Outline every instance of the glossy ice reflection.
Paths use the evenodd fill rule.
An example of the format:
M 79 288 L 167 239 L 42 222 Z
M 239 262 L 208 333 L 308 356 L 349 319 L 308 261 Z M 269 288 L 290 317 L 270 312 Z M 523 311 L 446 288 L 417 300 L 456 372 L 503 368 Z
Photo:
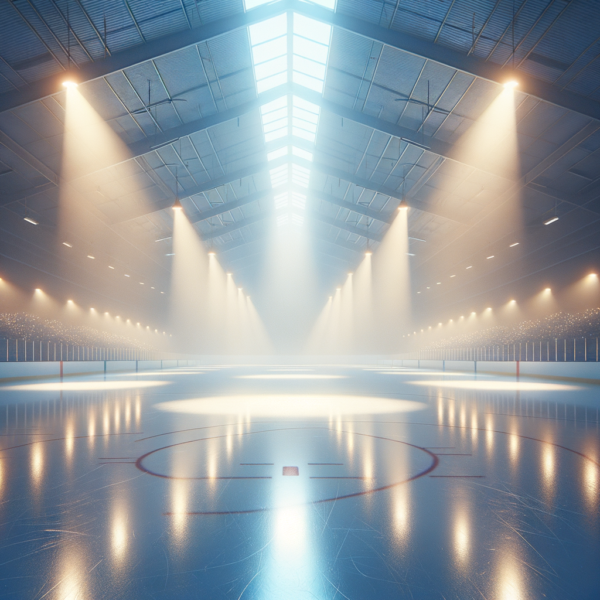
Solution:
M 471 598 L 576 600 L 599 597 L 600 531 L 600 437 L 597 388 L 578 385 L 564 393 L 538 387 L 532 390 L 516 389 L 512 380 L 464 375 L 389 377 L 387 372 L 342 366 L 267 366 L 158 373 L 148 379 L 169 385 L 140 387 L 144 377 L 108 375 L 104 389 L 91 386 L 98 378 L 70 380 L 79 389 L 44 389 L 41 395 L 15 385 L 0 390 L 0 597 L 59 599 L 70 598 L 213 598 L 272 599 Z M 320 375 L 310 379 L 263 378 L 270 375 Z M 117 387 L 132 380 L 136 387 Z M 487 384 L 468 388 L 463 383 Z

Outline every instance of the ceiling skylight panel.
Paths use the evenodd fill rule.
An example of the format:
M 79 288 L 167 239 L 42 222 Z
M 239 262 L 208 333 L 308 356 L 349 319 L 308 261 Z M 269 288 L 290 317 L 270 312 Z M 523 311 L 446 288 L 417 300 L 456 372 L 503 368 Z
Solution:
M 309 161 L 313 161 L 313 155 L 312 153 L 302 149 L 294 146 L 293 148 L 292 146 L 292 154 L 299 157 Z
M 286 191 L 286 193 L 280 194 L 274 197 L 274 205 L 276 210 L 287 207 L 289 204 L 289 195 Z
M 310 102 L 296 96 L 293 96 L 293 104 L 294 110 L 297 108 L 310 112 L 318 116 L 320 113 L 320 107 Z
M 269 133 L 265 133 L 265 142 L 269 142 L 286 136 L 288 132 L 288 127 L 286 122 L 286 126 L 279 129 L 275 131 Z
M 257 92 L 260 93 L 278 86 L 287 83 L 287 70 L 281 73 L 280 73 L 259 81 L 257 81 Z
M 295 127 L 300 128 L 311 133 L 316 133 L 317 129 L 317 125 L 297 118 L 293 117 L 292 121 L 292 125 Z
M 336 0 L 304 0 L 310 3 L 311 3 L 319 5 L 332 10 L 335 10 Z M 253 1 L 263 3 L 269 0 L 251 0 Z
M 288 114 L 288 110 L 286 106 L 285 108 L 277 109 L 262 115 L 262 119 L 263 125 L 278 120 L 282 118 L 287 118 Z
M 272 152 L 268 153 L 267 156 L 268 161 L 274 160 L 283 156 L 286 156 L 288 153 L 288 146 L 285 146 L 281 148 Z
M 244 5 L 246 11 L 262 5 L 274 1 L 272 0 L 244 0 Z M 320 4 L 324 1 L 327 2 L 331 2 L 335 0 L 313 0 L 315 3 Z
M 295 136 L 299 137 L 306 140 L 310 142 L 314 142 L 316 137 L 314 133 L 311 133 L 303 129 L 293 126 L 292 129 L 292 135 Z
M 287 51 L 287 36 L 283 36 L 253 47 L 252 48 L 253 61 L 255 65 L 272 59 L 281 56 L 285 56 Z
M 292 224 L 300 226 L 303 224 L 304 220 L 304 216 L 292 212 L 291 219 Z
M 309 170 L 296 164 L 292 164 L 292 183 L 299 185 L 303 187 L 308 187 L 310 172 Z
M 251 46 L 255 46 L 281 36 L 285 36 L 287 31 L 287 16 L 283 14 L 276 17 L 262 21 L 253 25 L 249 26 L 250 40 Z
M 294 55 L 293 60 L 293 68 L 294 70 L 308 75 L 317 79 L 324 80 L 326 67 L 322 64 L 313 61 L 297 55 Z
M 296 35 L 293 36 L 293 50 L 294 54 L 304 57 L 326 65 L 328 53 L 328 46 L 307 39 Z
M 287 224 L 289 220 L 289 216 L 286 212 L 286 214 L 280 215 L 277 216 L 277 225 L 280 226 Z
M 298 35 L 312 40 L 324 45 L 329 46 L 331 33 L 331 26 L 324 23 L 296 13 L 294 13 L 293 31 L 294 35 Z
M 288 103 L 288 99 L 287 95 L 277 99 L 266 104 L 261 107 L 261 115 L 265 116 L 275 111 L 283 108 L 287 108 Z
M 293 73 L 293 82 L 313 90 L 322 94 L 324 81 L 322 80 L 314 78 L 294 70 Z
M 265 134 L 266 133 L 271 132 L 283 127 L 287 126 L 288 122 L 287 117 L 286 118 L 280 119 L 279 120 L 268 123 L 263 126 Z
M 255 66 L 255 75 L 257 80 L 260 80 L 278 74 L 287 70 L 287 55 L 285 55 L 263 63 L 259 64 Z
M 318 123 L 319 115 L 299 108 L 295 106 L 293 108 L 293 116 L 300 119 L 307 121 L 316 125 Z
M 305 209 L 306 201 L 306 196 L 303 195 L 295 192 L 293 193 L 292 194 L 292 201 L 291 203 L 293 207 L 295 207 L 299 208 L 303 210 Z
M 284 184 L 287 184 L 288 180 L 288 166 L 287 164 L 270 171 L 270 174 L 272 187 L 277 187 Z

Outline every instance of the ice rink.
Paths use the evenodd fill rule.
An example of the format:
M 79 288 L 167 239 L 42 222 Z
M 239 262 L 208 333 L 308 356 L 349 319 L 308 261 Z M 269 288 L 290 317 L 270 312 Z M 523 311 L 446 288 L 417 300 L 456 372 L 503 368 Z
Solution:
M 583 384 L 371 366 L 218 366 L 47 380 L 14 382 L 0 386 L 0 596 L 4 599 L 274 599 L 461 599 L 511 600 L 530 599 L 582 600 L 600 598 L 600 387 Z

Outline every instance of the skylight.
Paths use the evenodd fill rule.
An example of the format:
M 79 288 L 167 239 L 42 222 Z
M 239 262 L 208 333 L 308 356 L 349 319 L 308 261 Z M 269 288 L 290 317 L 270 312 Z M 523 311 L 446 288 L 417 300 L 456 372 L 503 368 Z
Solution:
M 283 14 L 250 26 L 249 31 L 251 48 L 258 94 L 262 92 L 287 82 L 287 68 L 288 64 L 287 49 L 287 15 Z
M 289 151 L 288 146 L 283 147 L 267 154 L 267 160 L 270 161 L 274 160 L 283 156 L 287 155 Z
M 288 132 L 288 97 L 284 96 L 261 107 L 261 115 L 266 142 L 286 136 Z
M 274 2 L 274 0 L 244 0 L 245 11 L 247 11 L 259 6 L 270 3 Z M 328 9 L 335 10 L 336 0 L 303 0 L 309 3 L 318 5 Z
M 312 153 L 297 147 L 293 146 L 292 149 L 292 154 L 293 156 L 297 156 L 303 159 L 308 161 L 312 161 L 313 159 L 313 155 Z
M 331 26 L 294 13 L 293 28 L 293 82 L 302 85 L 320 93 L 322 92 L 325 78 L 325 67 L 327 62 L 331 31 Z
M 283 14 L 252 25 L 248 28 L 255 77 L 258 94 L 289 82 L 289 72 L 294 83 L 319 93 L 323 92 L 332 29 L 329 25 L 295 13 L 291 15 Z M 289 156 L 289 163 L 270 170 L 271 188 L 289 188 L 274 198 L 275 209 L 283 214 L 277 214 L 277 225 L 288 223 L 303 224 L 303 216 L 296 213 L 305 209 L 307 196 L 296 191 L 292 192 L 288 186 L 307 189 L 310 181 L 310 169 L 292 162 L 294 158 L 309 162 L 313 161 L 312 149 L 291 145 L 282 140 L 283 146 L 267 153 L 267 160 L 272 161 Z M 289 100 L 286 95 L 261 107 L 261 118 L 265 142 L 293 136 L 311 144 L 315 142 L 320 116 L 319 106 L 294 96 Z M 246 11 L 266 3 L 270 0 L 245 0 Z M 331 9 L 335 9 L 335 0 L 316 0 L 312 3 Z M 291 57 L 287 49 L 291 47 Z

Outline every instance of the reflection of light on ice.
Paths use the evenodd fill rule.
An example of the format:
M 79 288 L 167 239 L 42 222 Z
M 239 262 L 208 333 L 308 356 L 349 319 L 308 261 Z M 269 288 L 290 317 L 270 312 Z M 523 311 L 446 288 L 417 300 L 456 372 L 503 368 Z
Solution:
M 597 510 L 598 498 L 598 466 L 594 464 L 590 461 L 586 459 L 584 466 L 584 475 L 583 479 L 584 493 L 585 497 L 590 513 L 595 514 Z
M 126 522 L 124 517 L 119 511 L 113 518 L 111 534 L 111 541 L 113 557 L 116 562 L 121 562 L 127 549 L 127 537 Z
M 571 385 L 547 383 L 509 381 L 496 381 L 492 380 L 472 381 L 467 380 L 461 381 L 451 380 L 453 381 L 440 380 L 426 381 L 411 381 L 406 383 L 413 385 L 476 390 L 503 391 L 561 391 L 578 390 L 582 388 Z
M 186 529 L 188 506 L 189 483 L 184 480 L 172 480 L 171 491 L 171 502 L 172 522 L 174 537 L 178 543 L 184 534 Z
M 115 432 L 118 433 L 120 429 L 120 406 L 118 402 L 117 402 L 115 406 L 114 413 L 114 420 Z
M 467 522 L 464 514 L 459 514 L 454 524 L 454 548 L 456 560 L 460 567 L 464 568 L 468 562 L 470 545 L 470 534 Z
M 521 600 L 527 597 L 522 588 L 522 583 L 519 574 L 518 568 L 514 558 L 510 555 L 511 549 L 505 547 L 500 570 L 500 576 L 498 580 L 499 586 L 499 593 L 495 597 L 499 600 Z
M 129 429 L 131 420 L 131 408 L 130 401 L 129 398 L 126 402 L 125 411 L 125 424 L 127 429 Z
M 105 406 L 103 414 L 103 432 L 106 436 L 110 431 L 110 420 L 108 410 Z
M 306 534 L 306 509 L 303 505 L 278 509 L 275 515 L 275 542 L 278 551 L 284 552 L 286 554 L 301 554 L 305 552 Z
M 153 387 L 166 385 L 170 382 L 164 381 L 101 381 L 97 382 L 89 381 L 80 381 L 76 382 L 64 382 L 16 385 L 3 388 L 4 390 L 21 391 L 98 391 Z
M 338 415 L 373 414 L 387 414 L 417 411 L 426 408 L 425 403 L 409 400 L 402 400 L 374 397 L 316 394 L 305 395 L 297 394 L 275 394 L 273 395 L 250 395 L 211 397 L 164 402 L 154 405 L 160 410 L 177 413 L 192 414 L 245 415 L 248 425 L 251 417 L 329 416 L 331 412 Z
M 65 448 L 67 459 L 69 459 L 72 457 L 74 445 L 74 434 L 73 423 L 69 422 L 66 427 L 65 436 Z
M 408 546 L 410 531 L 410 488 L 407 484 L 393 488 L 392 503 L 392 521 L 395 541 L 401 546 L 405 548 Z
M 140 425 L 141 417 L 141 402 L 139 397 L 140 396 L 136 397 L 135 406 L 135 417 L 136 425 L 138 426 Z
M 43 469 L 43 448 L 41 443 L 37 443 L 32 445 L 31 452 L 31 472 L 33 483 L 36 488 L 40 485 Z
M 509 446 L 510 456 L 511 462 L 516 464 L 518 458 L 519 450 L 519 438 L 515 433 L 511 433 L 509 437 Z
M 486 444 L 488 451 L 492 451 L 493 447 L 494 437 L 493 422 L 492 417 L 488 415 L 486 419 Z

